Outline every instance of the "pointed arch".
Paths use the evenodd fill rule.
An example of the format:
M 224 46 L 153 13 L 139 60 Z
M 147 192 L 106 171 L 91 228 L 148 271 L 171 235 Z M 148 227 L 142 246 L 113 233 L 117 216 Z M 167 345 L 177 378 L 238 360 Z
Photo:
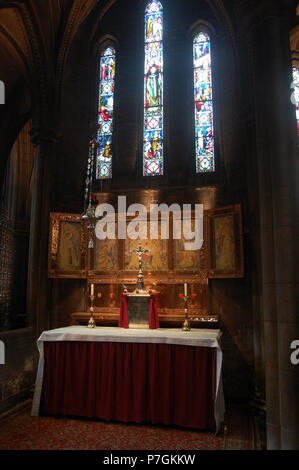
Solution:
M 98 123 L 99 127 L 98 132 L 98 145 L 96 163 L 96 179 L 112 179 L 112 161 L 113 157 L 112 148 L 113 126 L 114 97 L 115 81 L 115 74 L 116 52 L 114 46 L 111 44 L 107 44 L 102 49 L 100 56 L 100 68 L 98 108 Z
M 293 92 L 292 97 L 292 101 L 296 108 L 297 133 L 298 138 L 299 136 L 299 25 L 297 25 L 291 30 L 290 35 L 291 56 L 292 62 L 292 86 Z M 297 15 L 298 17 L 298 12 Z
M 161 3 L 156 0 L 152 0 L 147 3 L 145 11 L 145 31 L 144 74 L 144 119 L 143 142 L 143 176 L 159 176 L 163 175 L 163 8 Z
M 199 31 L 193 37 L 193 64 L 194 86 L 195 144 L 196 166 L 196 173 L 200 173 L 215 172 L 214 129 L 213 96 L 212 85 L 211 55 L 211 48 L 210 37 L 207 32 Z
M 294 91 L 293 96 L 294 94 L 293 100 L 296 107 L 296 111 L 297 131 L 297 135 L 299 138 L 299 67 L 293 66 L 292 72 L 293 78 L 293 87 Z

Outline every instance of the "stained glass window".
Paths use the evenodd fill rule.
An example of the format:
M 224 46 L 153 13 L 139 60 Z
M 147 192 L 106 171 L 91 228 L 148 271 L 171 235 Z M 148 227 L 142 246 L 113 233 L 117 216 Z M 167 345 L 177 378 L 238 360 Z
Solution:
M 144 84 L 144 121 L 143 144 L 143 176 L 150 176 L 163 175 L 163 41 L 163 9 L 160 2 L 153 0 L 148 3 L 145 13 L 145 51 Z
M 297 68 L 293 67 L 293 80 L 294 90 L 294 94 L 296 109 L 297 129 L 297 134 L 299 137 L 299 68 Z
M 114 91 L 115 71 L 115 50 L 111 47 L 107 47 L 101 56 L 100 61 L 100 72 L 99 95 L 99 100 L 98 121 L 99 125 L 98 138 L 97 160 L 96 167 L 96 179 L 110 179 L 112 176 L 112 146 L 113 124 Z
M 196 172 L 199 173 L 211 172 L 215 171 L 214 143 L 213 113 L 211 67 L 210 38 L 206 33 L 201 32 L 195 35 L 193 42 L 193 58 L 194 80 L 194 95 L 195 117 L 195 134 L 196 166 Z

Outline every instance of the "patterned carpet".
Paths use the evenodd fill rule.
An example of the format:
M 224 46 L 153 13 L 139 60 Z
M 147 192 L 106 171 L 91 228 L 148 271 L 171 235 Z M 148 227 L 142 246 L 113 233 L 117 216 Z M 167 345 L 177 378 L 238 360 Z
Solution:
M 26 407 L 11 415 L 0 420 L 0 450 L 221 450 L 225 449 L 252 450 L 256 448 L 256 438 L 250 414 L 242 409 L 236 408 L 228 410 L 226 422 L 227 431 L 217 436 L 210 432 L 203 432 L 172 427 L 116 423 L 70 417 L 66 418 L 44 417 L 31 418 L 30 413 L 31 407 L 27 403 Z

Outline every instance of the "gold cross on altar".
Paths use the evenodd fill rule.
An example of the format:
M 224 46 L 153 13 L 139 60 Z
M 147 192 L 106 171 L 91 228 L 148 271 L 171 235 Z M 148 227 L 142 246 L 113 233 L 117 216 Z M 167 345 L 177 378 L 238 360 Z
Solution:
M 142 263 L 142 255 L 150 251 L 141 247 L 141 243 L 139 240 L 139 245 L 138 249 L 133 250 L 133 252 L 135 252 L 137 254 L 139 263 L 139 270 L 141 273 Z

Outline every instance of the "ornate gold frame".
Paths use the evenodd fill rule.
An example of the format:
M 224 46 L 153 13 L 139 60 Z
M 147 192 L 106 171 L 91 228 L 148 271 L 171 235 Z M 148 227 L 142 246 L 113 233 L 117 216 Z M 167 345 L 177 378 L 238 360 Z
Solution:
M 244 265 L 243 242 L 242 219 L 241 204 L 237 204 L 231 206 L 223 207 L 208 211 L 209 249 L 208 248 L 209 256 L 209 278 L 239 278 L 244 277 Z M 232 218 L 233 222 L 234 242 L 234 267 L 229 269 L 219 269 L 216 265 L 216 254 L 215 231 L 215 220 L 218 216 L 222 218 L 228 217 Z
M 196 282 L 205 285 L 209 278 L 239 278 L 244 276 L 243 240 L 241 204 L 235 205 L 204 211 L 204 244 L 200 251 L 200 269 L 176 269 L 174 265 L 175 241 L 172 236 L 168 241 L 168 265 L 167 270 L 159 271 L 144 271 L 144 279 L 155 284 L 165 282 L 169 284 L 188 282 Z M 52 278 L 88 278 L 89 282 L 96 280 L 100 283 L 122 284 L 123 283 L 134 284 L 136 280 L 135 272 L 124 270 L 125 240 L 117 240 L 117 266 L 112 270 L 95 270 L 95 248 L 88 254 L 86 228 L 79 214 L 57 213 L 50 213 L 50 221 L 48 275 Z M 58 267 L 58 260 L 60 228 L 62 221 L 76 222 L 81 224 L 80 239 L 80 269 L 70 270 L 63 270 Z M 235 262 L 233 269 L 217 269 L 216 264 L 215 235 L 215 217 L 223 217 L 227 216 L 233 217 Z M 170 216 L 170 223 L 173 223 Z
M 51 278 L 86 278 L 87 274 L 86 270 L 87 250 L 87 238 L 85 229 L 79 214 L 57 213 L 52 212 L 50 215 L 49 240 L 48 269 L 48 276 Z M 80 234 L 79 264 L 79 269 L 63 269 L 59 268 L 58 263 L 60 236 L 60 228 L 62 222 L 75 222 L 81 225 Z

